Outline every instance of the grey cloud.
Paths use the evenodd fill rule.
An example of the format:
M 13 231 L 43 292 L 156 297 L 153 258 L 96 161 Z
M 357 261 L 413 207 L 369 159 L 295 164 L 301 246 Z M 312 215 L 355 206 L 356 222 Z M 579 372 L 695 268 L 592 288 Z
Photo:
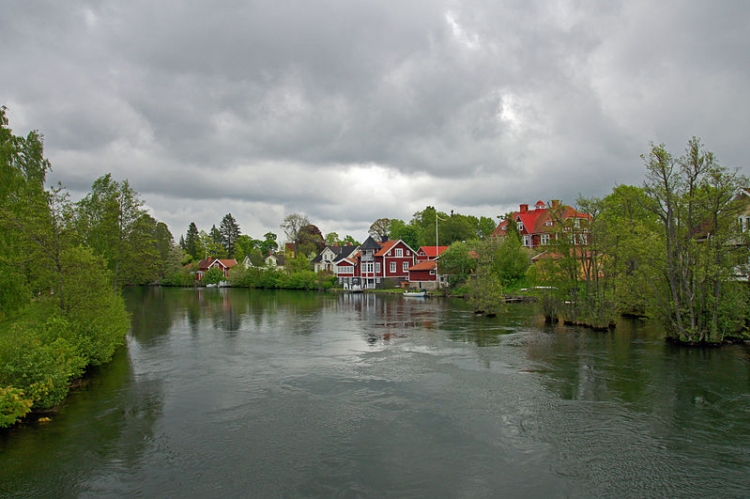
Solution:
M 394 3 L 326 0 L 322 2 L 190 2 L 6 2 L 0 23 L 1 63 L 7 76 L 0 84 L 0 91 L 10 108 L 11 125 L 42 130 L 55 176 L 75 190 L 85 191 L 96 176 L 110 171 L 131 183 L 153 207 L 178 234 L 192 221 L 208 228 L 230 210 L 243 227 L 268 227 L 276 232 L 284 212 L 305 212 L 313 221 L 363 229 L 380 216 L 408 219 L 427 204 L 496 213 L 500 207 L 558 197 L 571 203 L 579 193 L 603 196 L 617 183 L 639 183 L 644 169 L 639 157 L 654 140 L 679 153 L 690 136 L 698 134 L 726 165 L 745 166 L 749 152 L 746 137 L 750 115 L 747 101 L 750 6 L 743 2 L 611 2 L 475 1 L 464 3 L 419 0 Z M 392 177 L 394 182 L 365 198 L 363 187 L 351 188 L 367 174 Z

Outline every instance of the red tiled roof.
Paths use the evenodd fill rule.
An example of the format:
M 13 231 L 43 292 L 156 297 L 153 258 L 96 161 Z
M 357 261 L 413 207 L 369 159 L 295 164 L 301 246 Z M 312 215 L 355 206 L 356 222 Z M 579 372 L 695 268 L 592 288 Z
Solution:
M 437 267 L 437 262 L 434 260 L 428 260 L 419 263 L 409 268 L 408 271 L 420 271 L 431 270 Z
M 382 243 L 379 243 L 381 247 L 375 254 L 375 256 L 383 256 L 399 242 L 399 240 L 389 240 Z
M 423 252 L 425 256 L 434 258 L 434 257 L 438 256 L 450 247 L 448 246 L 422 246 L 419 251 L 420 255 Z
M 530 234 L 537 234 L 551 232 L 551 225 L 547 225 L 547 222 L 554 221 L 549 208 L 543 202 L 538 201 L 533 209 L 524 209 L 528 205 L 522 205 L 522 210 L 514 212 L 506 219 L 500 222 L 492 234 L 493 237 L 500 237 L 504 236 L 507 230 L 507 224 L 511 221 L 516 222 L 521 221 L 524 228 L 520 231 L 521 235 Z M 558 217 L 563 220 L 574 218 L 580 218 L 591 219 L 590 215 L 579 211 L 569 206 L 561 205 L 557 207 L 561 210 Z

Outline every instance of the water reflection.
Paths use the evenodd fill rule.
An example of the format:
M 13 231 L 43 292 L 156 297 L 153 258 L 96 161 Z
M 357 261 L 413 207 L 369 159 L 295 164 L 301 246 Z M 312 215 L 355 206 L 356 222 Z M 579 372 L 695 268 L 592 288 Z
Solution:
M 22 429 L 3 440 L 0 455 L 0 495 L 27 497 L 48 495 L 77 496 L 269 497 L 680 497 L 745 495 L 750 462 L 750 354 L 745 346 L 706 350 L 675 349 L 665 344 L 655 324 L 624 320 L 614 332 L 600 333 L 558 325 L 545 325 L 533 306 L 513 305 L 497 318 L 476 317 L 462 301 L 411 299 L 371 294 L 326 294 L 225 289 L 146 289 L 128 290 L 128 305 L 135 317 L 128 345 L 99 384 L 76 394 L 49 426 Z

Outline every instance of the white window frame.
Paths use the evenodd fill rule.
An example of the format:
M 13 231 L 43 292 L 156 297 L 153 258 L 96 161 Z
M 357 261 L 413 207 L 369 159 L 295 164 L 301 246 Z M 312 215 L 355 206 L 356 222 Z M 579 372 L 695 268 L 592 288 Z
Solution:
M 541 245 L 548 245 L 550 242 L 550 234 L 546 234 L 546 233 L 541 235 L 540 242 Z
M 403 262 L 402 265 L 402 270 L 404 273 L 408 272 L 409 264 L 409 262 Z
M 401 248 L 396 248 L 395 251 L 395 256 L 398 257 L 403 257 L 403 249 Z
M 396 262 L 390 262 L 390 273 L 392 274 L 396 273 L 397 269 L 397 265 Z
M 531 247 L 531 235 L 524 235 L 523 238 L 523 246 L 527 247 Z

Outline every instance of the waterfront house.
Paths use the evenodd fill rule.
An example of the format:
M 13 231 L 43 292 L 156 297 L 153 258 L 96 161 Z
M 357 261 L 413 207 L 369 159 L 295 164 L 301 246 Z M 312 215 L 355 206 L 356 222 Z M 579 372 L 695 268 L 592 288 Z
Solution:
M 212 268 L 217 268 L 222 271 L 224 278 L 229 278 L 229 270 L 238 264 L 235 259 L 220 259 L 212 257 L 208 257 L 200 261 L 197 266 L 198 268 L 196 274 L 196 280 L 200 281 L 205 273 Z
M 570 234 L 574 244 L 587 244 L 588 238 L 587 224 L 591 218 L 589 214 L 583 213 L 570 206 L 564 205 L 557 200 L 552 200 L 549 206 L 542 201 L 538 201 L 531 210 L 528 204 L 521 204 L 518 211 L 514 212 L 499 223 L 490 237 L 495 238 L 505 238 L 509 229 L 509 224 L 513 223 L 521 238 L 523 246 L 532 249 L 536 249 L 547 245 L 562 233 Z

